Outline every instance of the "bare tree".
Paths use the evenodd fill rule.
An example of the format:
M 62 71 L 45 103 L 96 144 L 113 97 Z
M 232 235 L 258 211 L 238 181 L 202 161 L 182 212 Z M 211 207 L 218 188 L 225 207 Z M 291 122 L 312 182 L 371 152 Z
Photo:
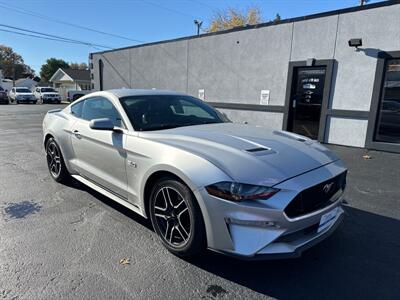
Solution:
M 262 21 L 260 8 L 255 7 L 249 7 L 245 13 L 233 8 L 228 8 L 227 11 L 222 11 L 216 12 L 211 21 L 209 27 L 204 31 L 209 32 L 215 32 L 248 25 L 254 25 L 259 23 Z

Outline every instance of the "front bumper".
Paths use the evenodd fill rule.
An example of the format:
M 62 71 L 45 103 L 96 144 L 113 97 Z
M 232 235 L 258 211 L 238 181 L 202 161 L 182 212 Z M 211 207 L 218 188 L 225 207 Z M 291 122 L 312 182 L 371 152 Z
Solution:
M 344 212 L 340 205 L 344 194 L 339 192 L 332 204 L 319 210 L 310 213 L 306 215 L 294 218 L 288 218 L 284 212 L 285 208 L 299 192 L 338 175 L 346 170 L 341 162 L 337 161 L 284 182 L 276 186 L 281 191 L 268 200 L 250 202 L 246 203 L 237 203 L 216 198 L 208 194 L 204 188 L 195 191 L 196 197 L 201 198 L 200 204 L 206 227 L 208 247 L 212 250 L 244 259 L 270 259 L 300 256 L 303 251 L 326 238 L 337 228 L 344 218 Z M 320 227 L 321 217 L 335 209 L 336 213 L 333 219 L 329 221 L 329 226 Z
M 32 103 L 32 102 L 36 103 L 37 101 L 37 99 L 35 98 L 16 98 L 15 102 L 16 101 L 20 103 Z
M 57 103 L 61 101 L 62 100 L 58 97 L 45 97 L 47 98 L 42 98 L 43 103 Z

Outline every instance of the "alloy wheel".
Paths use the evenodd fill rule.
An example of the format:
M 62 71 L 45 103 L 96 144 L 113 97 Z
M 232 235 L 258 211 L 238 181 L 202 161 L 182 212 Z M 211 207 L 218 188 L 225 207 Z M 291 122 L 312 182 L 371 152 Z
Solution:
M 164 186 L 159 189 L 155 197 L 153 211 L 158 228 L 164 241 L 173 247 L 182 247 L 187 244 L 191 235 L 191 219 L 188 205 L 184 198 L 175 188 L 168 186 Z
M 57 177 L 60 175 L 61 169 L 61 162 L 60 153 L 57 145 L 53 142 L 52 142 L 48 144 L 47 151 L 47 160 L 50 171 L 53 177 Z

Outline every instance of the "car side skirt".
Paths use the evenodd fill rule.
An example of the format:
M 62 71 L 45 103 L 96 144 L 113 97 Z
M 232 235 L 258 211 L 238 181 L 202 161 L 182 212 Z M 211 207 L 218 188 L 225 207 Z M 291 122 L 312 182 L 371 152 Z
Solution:
M 97 184 L 79 175 L 71 175 L 72 177 L 90 188 L 91 188 L 105 196 L 113 200 L 123 206 L 127 208 L 144 217 L 142 211 L 139 207 L 134 205 L 123 199 L 111 192 Z

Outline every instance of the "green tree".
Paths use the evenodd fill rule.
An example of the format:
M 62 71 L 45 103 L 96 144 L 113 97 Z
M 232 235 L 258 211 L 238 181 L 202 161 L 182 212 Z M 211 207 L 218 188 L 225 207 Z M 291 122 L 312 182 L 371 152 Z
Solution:
M 4 45 L 0 45 L 0 67 L 2 70 L 4 78 L 9 78 L 14 80 L 34 74 L 34 71 L 28 66 L 24 62 L 22 56 L 15 52 L 14 52 L 12 48 Z
M 238 10 L 232 8 L 228 8 L 227 12 L 221 11 L 217 12 L 213 17 L 208 28 L 204 30 L 207 32 L 215 32 L 230 29 L 236 27 L 244 26 L 249 25 L 254 25 L 259 23 L 262 21 L 261 12 L 259 8 L 255 7 L 249 7 L 246 12 L 242 12 Z
M 48 82 L 49 80 L 53 75 L 59 68 L 69 68 L 69 64 L 65 61 L 61 59 L 52 58 L 48 58 L 50 59 L 47 59 L 45 64 L 42 65 L 40 73 L 41 80 L 44 82 Z

